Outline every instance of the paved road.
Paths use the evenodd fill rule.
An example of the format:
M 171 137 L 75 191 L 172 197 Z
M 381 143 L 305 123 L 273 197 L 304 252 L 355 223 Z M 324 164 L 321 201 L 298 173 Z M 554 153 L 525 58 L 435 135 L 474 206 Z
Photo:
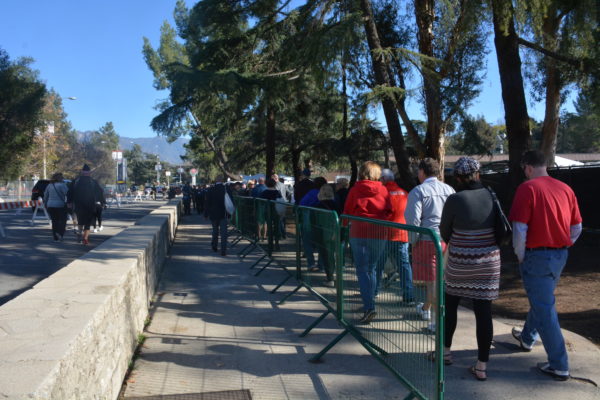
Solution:
M 0 220 L 7 234 L 4 238 L 0 236 L 0 305 L 9 301 L 60 269 L 114 235 L 131 225 L 154 209 L 166 203 L 160 201 L 145 201 L 138 203 L 126 204 L 119 208 L 108 208 L 103 215 L 105 229 L 101 232 L 90 234 L 90 245 L 86 246 L 77 243 L 76 237 L 70 225 L 63 242 L 53 242 L 50 225 L 44 219 L 36 219 L 33 228 L 30 223 L 32 213 L 28 208 L 19 215 L 15 215 L 15 210 L 0 210 Z

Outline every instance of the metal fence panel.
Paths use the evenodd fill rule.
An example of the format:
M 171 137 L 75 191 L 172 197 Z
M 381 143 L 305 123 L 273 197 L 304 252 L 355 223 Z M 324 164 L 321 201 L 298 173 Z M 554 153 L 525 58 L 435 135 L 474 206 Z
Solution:
M 342 324 L 346 325 L 360 342 L 420 398 L 434 399 L 443 398 L 443 363 L 434 361 L 439 360 L 443 350 L 443 304 L 441 256 L 442 252 L 439 237 L 431 230 L 374 220 L 343 215 L 341 221 L 346 230 L 344 252 L 342 303 Z M 425 311 L 429 303 L 431 308 Z

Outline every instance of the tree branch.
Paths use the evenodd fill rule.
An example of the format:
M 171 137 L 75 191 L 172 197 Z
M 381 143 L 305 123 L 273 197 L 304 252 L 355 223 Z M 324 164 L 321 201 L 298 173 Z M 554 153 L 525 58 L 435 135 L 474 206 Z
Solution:
M 547 49 L 535 43 L 526 40 L 518 36 L 517 40 L 520 45 L 530 48 L 556 60 L 561 61 L 575 67 L 581 71 L 587 72 L 587 69 L 585 65 L 584 60 L 576 59 L 559 54 L 553 51 Z

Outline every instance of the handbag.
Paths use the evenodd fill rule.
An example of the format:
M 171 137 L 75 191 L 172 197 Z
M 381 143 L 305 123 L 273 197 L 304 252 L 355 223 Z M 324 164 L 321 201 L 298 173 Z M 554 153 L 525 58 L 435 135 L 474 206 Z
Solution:
M 229 215 L 233 215 L 233 214 L 235 211 L 235 207 L 233 203 L 231 198 L 226 190 L 225 191 L 224 200 L 224 204 L 226 211 Z
M 499 201 L 494 191 L 488 185 L 487 189 L 492 197 L 495 211 L 495 225 L 494 229 L 496 242 L 499 246 L 509 244 L 512 238 L 512 229 L 511 225 L 503 211 Z

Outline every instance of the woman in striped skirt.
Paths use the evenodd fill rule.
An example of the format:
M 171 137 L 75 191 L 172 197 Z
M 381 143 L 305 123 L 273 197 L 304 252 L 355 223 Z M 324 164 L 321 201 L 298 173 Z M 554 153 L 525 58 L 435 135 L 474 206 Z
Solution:
M 472 299 L 476 321 L 476 332 L 478 347 L 478 362 L 469 370 L 477 380 L 487 380 L 486 370 L 493 334 L 493 328 L 491 310 L 491 302 L 498 297 L 500 272 L 500 252 L 495 240 L 494 230 L 495 220 L 495 210 L 491 194 L 479 181 L 479 163 L 471 157 L 462 157 L 455 163 L 454 174 L 456 179 L 457 193 L 450 196 L 445 203 L 440 224 L 440 232 L 442 239 L 448 243 L 448 260 L 445 271 L 445 302 L 446 306 L 445 323 L 445 342 L 444 361 L 447 365 L 452 363 L 450 349 L 457 322 L 457 309 L 461 298 Z

